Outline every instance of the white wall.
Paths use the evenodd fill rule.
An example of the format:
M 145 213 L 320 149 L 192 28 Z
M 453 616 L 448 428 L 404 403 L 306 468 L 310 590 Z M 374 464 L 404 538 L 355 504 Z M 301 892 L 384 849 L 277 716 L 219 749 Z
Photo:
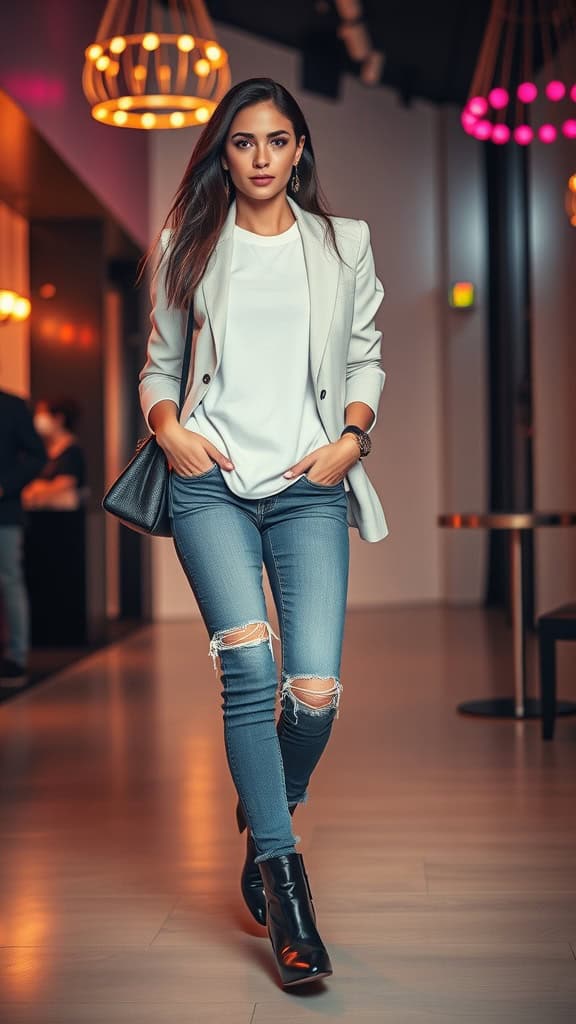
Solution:
M 488 305 L 487 252 L 488 247 L 483 144 L 463 132 L 456 106 L 440 108 L 438 144 L 442 282 L 440 307 L 442 311 L 440 404 L 442 409 L 442 433 L 440 457 L 443 486 L 443 511 L 447 513 L 480 512 L 488 507 L 489 483 L 487 360 Z M 445 529 L 443 533 L 443 595 L 449 603 L 481 603 L 484 598 L 488 535 L 486 530 L 459 530 Z M 452 310 L 448 303 L 448 288 L 458 280 L 471 280 L 477 288 L 477 306 L 471 310 Z
M 376 320 L 383 332 L 382 365 L 388 374 L 373 435 L 374 449 L 365 463 L 372 482 L 379 494 L 390 525 L 390 536 L 375 545 L 364 542 L 351 528 L 350 606 L 439 600 L 443 593 L 441 555 L 443 539 L 435 522 L 442 505 L 442 449 L 440 309 L 439 214 L 437 156 L 437 112 L 430 104 L 416 103 L 408 110 L 387 89 L 368 90 L 352 77 L 344 78 L 341 100 L 333 101 L 299 91 L 298 54 L 218 24 L 217 35 L 231 55 L 232 83 L 257 75 L 270 75 L 285 84 L 301 103 L 310 125 L 322 185 L 335 214 L 366 219 L 370 226 L 377 271 L 387 293 Z M 151 134 L 150 145 L 151 231 L 155 232 L 162 222 L 195 143 L 198 129 Z M 154 615 L 160 619 L 187 616 L 196 608 L 170 542 L 153 541 Z

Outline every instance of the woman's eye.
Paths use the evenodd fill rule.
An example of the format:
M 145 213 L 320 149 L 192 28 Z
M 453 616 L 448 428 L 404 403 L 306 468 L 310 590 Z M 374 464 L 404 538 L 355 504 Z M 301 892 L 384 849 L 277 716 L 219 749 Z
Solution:
M 237 148 L 247 148 L 243 144 L 251 145 L 250 140 L 245 139 L 241 140 L 238 140 L 235 144 Z M 273 143 L 277 143 L 281 144 L 275 148 L 281 148 L 287 144 L 287 140 L 282 138 L 278 138 L 270 141 Z

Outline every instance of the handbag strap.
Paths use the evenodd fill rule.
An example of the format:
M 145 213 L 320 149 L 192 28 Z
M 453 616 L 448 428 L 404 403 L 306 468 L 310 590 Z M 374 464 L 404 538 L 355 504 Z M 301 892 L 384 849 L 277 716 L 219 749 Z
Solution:
M 180 387 L 179 406 L 179 415 L 183 407 L 187 380 L 190 366 L 192 338 L 194 321 L 194 303 L 192 299 L 189 308 L 187 318 L 185 341 Z

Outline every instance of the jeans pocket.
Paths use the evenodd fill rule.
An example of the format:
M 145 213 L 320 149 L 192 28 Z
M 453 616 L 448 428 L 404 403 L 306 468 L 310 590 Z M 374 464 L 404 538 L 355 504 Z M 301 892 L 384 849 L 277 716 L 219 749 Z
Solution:
M 325 484 L 310 480 L 308 476 L 305 473 L 302 478 L 304 480 L 311 486 L 326 490 L 329 490 L 343 486 L 343 480 L 338 482 L 334 484 Z
M 179 480 L 188 482 L 204 478 L 219 468 L 219 464 L 215 461 L 210 468 L 202 473 L 185 476 L 178 473 L 173 469 L 171 471 L 172 476 L 173 476 Z

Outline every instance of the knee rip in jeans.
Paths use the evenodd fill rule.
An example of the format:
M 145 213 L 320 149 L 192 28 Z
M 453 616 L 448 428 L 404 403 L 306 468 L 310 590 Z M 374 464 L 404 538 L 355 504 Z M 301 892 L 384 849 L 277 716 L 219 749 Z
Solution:
M 324 677 L 316 675 L 301 674 L 296 676 L 284 676 L 280 698 L 282 707 L 284 707 L 286 696 L 290 697 L 294 709 L 295 723 L 297 723 L 298 710 L 302 710 L 304 714 L 320 716 L 336 709 L 336 718 L 339 718 L 339 710 L 340 698 L 343 687 L 340 681 L 335 677 Z M 329 687 L 315 688 L 306 688 L 298 685 L 299 681 L 306 679 L 317 679 L 333 684 Z M 309 700 L 299 697 L 300 693 L 306 694 Z
M 274 658 L 271 636 L 280 639 L 273 630 L 269 623 L 261 620 L 255 620 L 244 625 L 216 631 L 211 638 L 209 648 L 209 655 L 213 660 L 214 671 L 217 672 L 216 659 L 221 650 L 228 647 L 233 648 L 256 645 L 265 642 L 269 643 L 272 656 Z

